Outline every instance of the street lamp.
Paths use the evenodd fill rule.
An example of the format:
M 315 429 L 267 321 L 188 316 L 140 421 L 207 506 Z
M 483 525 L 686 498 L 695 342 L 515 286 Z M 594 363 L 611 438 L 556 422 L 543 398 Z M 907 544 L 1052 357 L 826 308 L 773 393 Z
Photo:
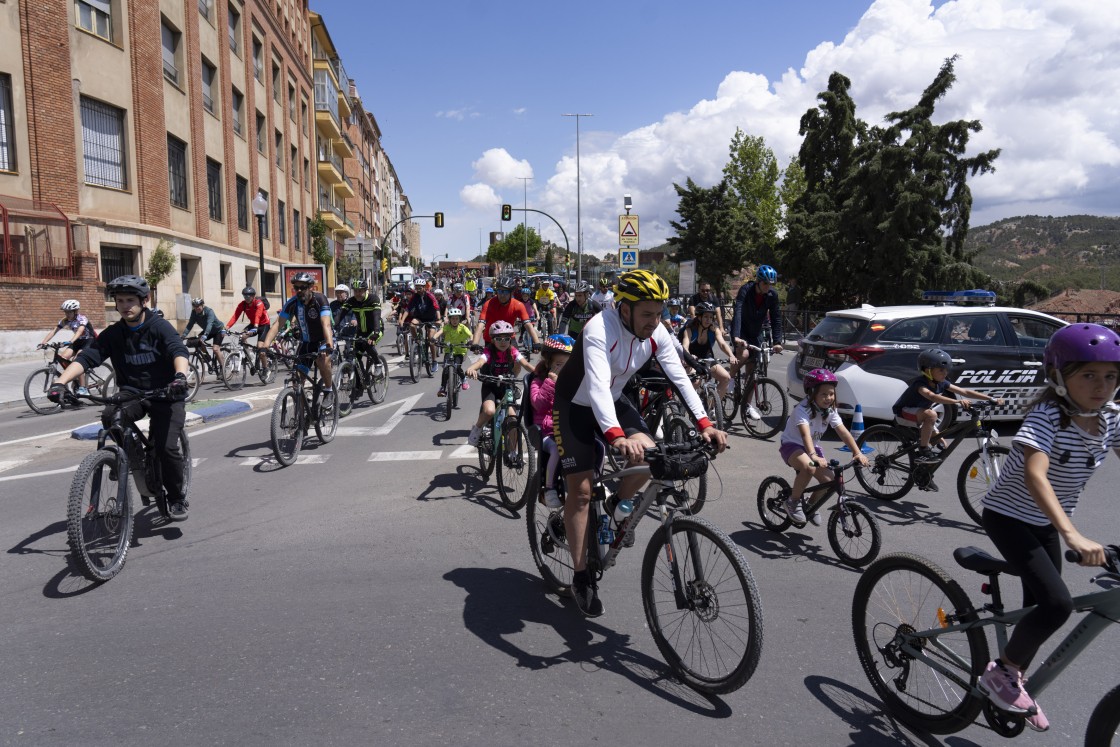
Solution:
M 527 220 L 523 219 L 523 231 L 524 245 L 525 267 L 525 276 L 529 277 L 529 263 L 527 245 Z M 525 208 L 527 214 L 527 185 L 528 181 L 532 180 L 532 177 L 516 177 L 523 181 L 523 208 Z
M 593 114 L 582 113 L 567 113 L 560 116 L 576 117 L 577 155 L 577 281 L 582 281 L 582 249 L 583 237 L 581 227 L 580 162 L 580 145 L 579 126 L 580 118 L 594 116 Z
M 259 271 L 260 295 L 261 299 L 265 300 L 265 286 L 264 243 L 263 245 L 265 220 L 268 210 L 268 201 L 264 196 L 262 191 L 259 191 L 252 201 L 252 210 L 257 219 L 258 229 Z

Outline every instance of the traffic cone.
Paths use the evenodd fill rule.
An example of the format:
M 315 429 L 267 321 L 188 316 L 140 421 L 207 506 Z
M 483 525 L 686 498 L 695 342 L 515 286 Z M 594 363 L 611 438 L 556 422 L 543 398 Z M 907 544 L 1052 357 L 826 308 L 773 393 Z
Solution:
M 853 416 L 850 432 L 854 440 L 858 441 L 865 429 L 863 412 L 861 404 L 857 404 Z M 873 448 L 864 445 L 861 451 L 865 454 L 873 452 Z M 838 448 L 841 451 L 847 452 L 851 450 L 845 445 Z

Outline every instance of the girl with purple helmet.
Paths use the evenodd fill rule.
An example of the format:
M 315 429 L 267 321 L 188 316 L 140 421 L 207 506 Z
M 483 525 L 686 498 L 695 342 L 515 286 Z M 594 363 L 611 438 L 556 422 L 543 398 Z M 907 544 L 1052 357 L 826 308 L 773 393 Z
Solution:
M 1120 383 L 1120 335 L 1101 325 L 1079 323 L 1059 329 L 1048 341 L 1043 358 L 1047 388 L 1034 404 L 1012 442 L 1013 448 L 994 486 L 983 499 L 983 525 L 994 545 L 1021 577 L 1025 607 L 1035 606 L 1015 627 L 1001 655 L 989 664 L 979 683 L 996 707 L 1024 716 L 1030 728 L 1043 732 L 1050 726 L 1040 707 L 1026 691 L 1023 674 L 1044 642 L 1065 623 L 1072 610 L 1072 596 L 1061 578 L 1062 543 L 1081 554 L 1081 565 L 1096 566 L 1106 561 L 1102 545 L 1082 535 L 1071 521 L 1080 493 L 1110 449 L 1120 454 L 1120 409 L 1113 401 Z

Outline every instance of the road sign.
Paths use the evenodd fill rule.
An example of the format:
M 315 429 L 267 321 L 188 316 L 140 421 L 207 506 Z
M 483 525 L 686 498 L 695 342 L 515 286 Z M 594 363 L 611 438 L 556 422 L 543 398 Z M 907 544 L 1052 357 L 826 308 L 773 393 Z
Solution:
M 620 246 L 637 246 L 639 243 L 639 217 L 636 215 L 619 215 L 619 242 Z
M 692 295 L 696 293 L 695 274 L 696 260 L 687 260 L 679 263 L 679 293 L 685 295 Z
M 634 269 L 638 268 L 638 263 L 639 251 L 636 249 L 624 249 L 619 252 L 619 264 L 622 269 Z

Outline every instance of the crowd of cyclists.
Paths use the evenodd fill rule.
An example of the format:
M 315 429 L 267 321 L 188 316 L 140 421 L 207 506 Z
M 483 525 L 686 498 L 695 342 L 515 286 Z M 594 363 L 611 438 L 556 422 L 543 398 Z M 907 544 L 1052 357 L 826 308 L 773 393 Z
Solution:
M 51 388 L 51 400 L 60 401 L 85 371 L 111 360 L 120 386 L 148 390 L 164 387 L 173 396 L 143 405 L 150 418 L 174 521 L 187 519 L 189 501 L 183 490 L 183 459 L 178 440 L 184 425 L 188 349 L 182 340 L 195 326 L 221 362 L 223 338 L 243 316 L 248 324 L 239 334 L 257 335 L 262 365 L 279 334 L 293 335 L 300 355 L 314 355 L 326 392 L 334 386 L 331 352 L 344 339 L 376 360 L 386 321 L 393 320 L 438 360 L 437 345 L 447 348 L 449 366 L 466 364 L 465 377 L 481 379 L 479 412 L 467 439 L 473 444 L 503 398 L 512 376 L 529 373 L 533 418 L 544 434 L 540 449 L 544 475 L 539 500 L 551 509 L 561 509 L 575 573 L 570 589 L 580 613 L 591 618 L 604 614 L 595 579 L 586 571 L 587 520 L 594 476 L 605 445 L 633 466 L 641 463 L 656 439 L 624 388 L 639 371 L 655 364 L 691 416 L 700 437 L 718 453 L 727 447 L 727 433 L 715 427 L 689 376 L 699 367 L 717 381 L 721 397 L 740 368 L 751 370 L 763 345 L 780 353 L 783 339 L 776 270 L 764 264 L 736 295 L 730 320 L 707 282 L 693 298 L 671 298 L 666 280 L 647 270 L 632 270 L 593 285 L 503 276 L 486 288 L 456 280 L 444 288 L 425 278 L 391 289 L 384 301 L 363 281 L 334 287 L 334 301 L 315 289 L 315 277 L 303 272 L 290 279 L 294 294 L 280 305 L 274 321 L 253 287 L 247 287 L 232 317 L 224 325 L 200 297 L 192 300 L 192 313 L 183 334 L 146 305 L 151 292 L 145 279 L 130 275 L 112 279 L 107 288 L 120 319 L 97 334 L 75 300 L 62 303 L 63 317 L 40 346 L 65 329 L 73 335 L 64 357 L 71 361 Z M 1103 564 L 1105 548 L 1076 529 L 1071 516 L 1086 482 L 1111 449 L 1120 455 L 1120 410 L 1113 402 L 1120 384 L 1120 336 L 1104 326 L 1078 323 L 1060 329 L 1048 342 L 1043 360 L 1049 386 L 1022 423 L 1006 465 L 984 501 L 983 524 L 992 542 L 1022 578 L 1025 605 L 1036 605 L 1016 627 L 1004 650 L 986 668 L 979 683 L 996 707 L 1022 717 L 1035 730 L 1048 729 L 1047 717 L 1027 692 L 1024 673 L 1041 645 L 1071 614 L 1071 595 L 1061 577 L 1061 546 L 1080 552 L 1083 566 Z M 795 524 L 819 523 L 819 517 L 805 514 L 800 499 L 812 480 L 829 481 L 820 440 L 831 427 L 864 465 L 867 461 L 834 409 L 837 378 L 830 369 L 814 369 L 805 376 L 806 396 L 785 424 L 777 455 L 796 475 L 786 509 Z M 923 460 L 936 460 L 933 406 L 953 402 L 965 408 L 985 395 L 955 386 L 948 378 L 950 356 L 937 349 L 916 356 L 917 375 L 899 401 L 899 420 L 920 429 Z M 624 500 L 637 495 L 648 477 L 633 474 L 622 480 L 615 494 Z M 447 370 L 443 370 L 438 395 L 447 397 Z M 728 366 L 699 362 L 724 357 Z

